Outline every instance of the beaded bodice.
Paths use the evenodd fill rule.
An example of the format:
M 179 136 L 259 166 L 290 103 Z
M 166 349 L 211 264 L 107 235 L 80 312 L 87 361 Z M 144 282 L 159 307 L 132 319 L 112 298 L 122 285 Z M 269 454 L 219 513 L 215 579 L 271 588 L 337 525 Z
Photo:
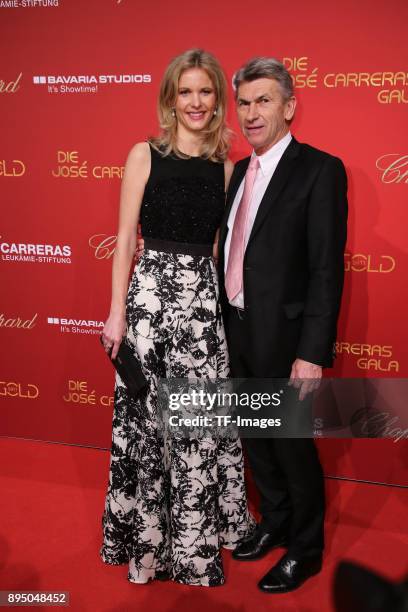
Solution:
M 185 159 L 171 155 L 164 157 L 151 146 L 151 171 L 146 185 L 141 208 L 141 221 L 142 237 L 197 244 L 212 244 L 223 214 L 225 201 L 224 184 L 224 165 L 198 157 Z

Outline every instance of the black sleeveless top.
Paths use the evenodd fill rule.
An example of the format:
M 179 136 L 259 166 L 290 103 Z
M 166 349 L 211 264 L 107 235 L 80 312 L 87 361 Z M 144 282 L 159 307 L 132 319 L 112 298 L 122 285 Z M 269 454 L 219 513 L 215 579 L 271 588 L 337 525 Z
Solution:
M 151 155 L 151 171 L 145 189 L 141 207 L 141 229 L 143 238 L 150 238 L 194 244 L 212 244 L 223 214 L 225 202 L 224 183 L 224 164 L 197 157 L 185 159 L 172 155 L 164 157 L 150 145 Z

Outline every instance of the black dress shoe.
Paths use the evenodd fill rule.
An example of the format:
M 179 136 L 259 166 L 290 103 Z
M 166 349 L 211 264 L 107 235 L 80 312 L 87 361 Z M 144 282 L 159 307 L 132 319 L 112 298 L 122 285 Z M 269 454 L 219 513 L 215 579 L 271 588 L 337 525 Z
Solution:
M 286 553 L 280 560 L 258 583 L 258 587 L 263 591 L 267 593 L 283 593 L 297 589 L 302 584 L 310 577 L 320 572 L 322 565 L 322 555 L 317 555 L 297 558 Z
M 254 560 L 259 559 L 266 555 L 269 551 L 276 547 L 285 546 L 287 542 L 286 536 L 282 531 L 266 532 L 258 528 L 253 535 L 239 544 L 232 553 L 232 557 L 237 560 L 243 561 L 248 560 Z

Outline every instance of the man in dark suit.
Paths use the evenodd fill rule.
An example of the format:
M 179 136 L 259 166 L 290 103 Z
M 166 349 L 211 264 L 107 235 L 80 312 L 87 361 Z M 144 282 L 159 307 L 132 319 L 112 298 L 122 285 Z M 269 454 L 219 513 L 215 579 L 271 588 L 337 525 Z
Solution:
M 234 76 L 237 111 L 242 132 L 253 149 L 252 155 L 236 164 L 230 183 L 225 216 L 220 229 L 219 252 L 220 292 L 230 354 L 232 376 L 242 378 L 290 378 L 302 399 L 317 386 L 324 367 L 331 367 L 343 283 L 347 217 L 347 177 L 341 160 L 308 145 L 299 143 L 290 133 L 290 125 L 296 108 L 292 79 L 283 65 L 273 58 L 255 58 L 242 67 Z M 259 588 L 269 593 L 285 592 L 296 588 L 321 569 L 324 540 L 324 488 L 323 475 L 313 438 L 258 438 L 244 440 L 252 473 L 260 495 L 261 521 L 254 535 L 239 546 L 232 554 L 236 560 L 258 559 L 276 546 L 287 546 L 287 552 L 258 583 Z

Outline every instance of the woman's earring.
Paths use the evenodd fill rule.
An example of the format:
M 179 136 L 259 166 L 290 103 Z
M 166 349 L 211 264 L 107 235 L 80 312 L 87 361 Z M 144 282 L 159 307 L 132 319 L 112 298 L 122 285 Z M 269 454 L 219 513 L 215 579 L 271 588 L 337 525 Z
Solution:
M 217 114 L 217 110 L 218 110 L 216 107 L 213 113 L 214 116 L 218 115 Z
M 175 109 L 173 108 L 171 112 L 171 114 L 173 118 L 176 117 Z

